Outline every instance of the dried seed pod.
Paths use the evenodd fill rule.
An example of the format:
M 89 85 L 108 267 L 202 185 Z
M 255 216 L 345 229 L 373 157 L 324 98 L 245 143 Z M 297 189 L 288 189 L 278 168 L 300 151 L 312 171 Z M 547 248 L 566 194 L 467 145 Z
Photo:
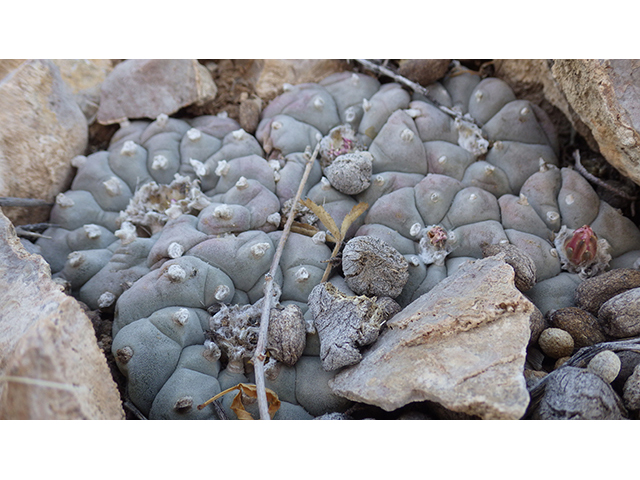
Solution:
M 267 345 L 267 349 L 272 357 L 281 362 L 292 367 L 296 363 L 302 354 L 306 345 L 306 326 L 302 310 L 296 304 L 289 304 L 283 310 L 272 308 L 270 314 Z
M 545 393 L 533 415 L 533 419 L 607 419 L 611 420 L 625 418 L 627 414 L 621 400 L 609 384 L 604 381 L 598 376 L 584 369 L 573 367 L 563 367 L 551 373 L 546 381 Z
M 556 328 L 546 328 L 540 335 L 538 342 L 541 349 L 548 356 L 557 359 L 571 355 L 573 351 L 574 345 L 573 339 L 569 333 L 563 330 Z
M 379 238 L 371 236 L 360 236 L 352 239 L 346 244 L 343 253 L 343 270 L 347 284 L 356 294 L 360 295 L 397 297 L 401 292 L 409 277 L 407 260 L 397 250 Z
M 531 257 L 516 246 L 512 244 L 486 244 L 482 245 L 483 258 L 500 254 L 504 254 L 504 261 L 508 264 L 512 266 L 515 272 L 515 286 L 522 292 L 529 290 L 536 284 L 536 266 Z
M 640 288 L 635 288 L 626 291 L 612 298 L 603 304 L 598 313 L 598 317 L 605 333 L 615 338 L 622 338 L 635 336 L 640 334 Z
M 339 156 L 328 166 L 324 168 L 323 172 L 334 188 L 340 192 L 349 195 L 355 195 L 360 193 L 368 188 L 371 182 L 373 159 L 372 155 L 368 152 L 357 152 L 353 153 L 347 153 Z
M 530 325 L 531 335 L 528 346 L 531 346 L 538 342 L 540 335 L 545 329 L 547 325 L 544 316 L 540 310 L 535 306 L 530 317 Z
M 615 269 L 583 281 L 576 289 L 575 294 L 575 303 L 579 307 L 596 316 L 602 305 L 611 298 L 630 289 L 640 287 L 640 271 L 633 269 Z
M 548 315 L 551 326 L 561 329 L 569 333 L 573 339 L 576 348 L 580 348 L 593 345 L 597 343 L 604 342 L 606 339 L 598 322 L 597 318 L 580 308 L 574 307 L 567 307 L 549 312 Z
M 383 310 L 376 305 L 375 299 L 371 299 L 365 296 L 349 296 L 342 293 L 329 283 L 321 283 L 312 290 L 308 300 L 309 308 L 312 313 L 314 323 L 321 343 L 320 354 L 323 370 L 330 371 L 344 366 L 356 364 L 361 360 L 362 356 L 357 347 L 368 345 L 377 339 L 380 328 L 386 319 Z

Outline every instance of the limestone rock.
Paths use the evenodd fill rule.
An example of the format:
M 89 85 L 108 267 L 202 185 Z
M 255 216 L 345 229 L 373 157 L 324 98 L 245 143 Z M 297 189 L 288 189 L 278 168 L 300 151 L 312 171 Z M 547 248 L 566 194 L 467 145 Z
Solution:
M 572 108 L 589 129 L 599 148 L 600 152 L 611 165 L 640 185 L 640 151 L 638 147 L 640 143 L 640 60 L 573 60 L 555 60 L 551 69 L 554 78 L 562 90 Z
M 390 411 L 412 402 L 427 400 L 436 402 L 450 410 L 489 419 L 518 419 L 524 415 L 529 401 L 524 375 L 526 349 L 530 335 L 529 319 L 535 307 L 514 287 L 514 270 L 497 256 L 469 263 L 408 306 L 387 323 L 388 328 L 382 332 L 376 343 L 365 353 L 361 362 L 338 373 L 330 385 L 336 393 L 349 399 L 375 405 Z
M 0 196 L 10 196 L 28 198 L 39 198 L 52 202 L 57 194 L 69 187 L 73 172 L 70 162 L 73 157 L 85 153 L 88 137 L 87 121 L 68 88 L 62 79 L 58 67 L 50 60 L 31 60 L 20 63 L 18 67 L 6 74 L 0 84 Z M 16 208 L 6 209 L 5 214 L 16 224 L 44 222 L 48 220 L 50 208 L 41 207 L 36 209 Z
M 121 122 L 126 119 L 149 118 L 155 119 L 160 114 L 171 115 L 183 107 L 193 104 L 201 105 L 213 100 L 217 93 L 217 88 L 208 70 L 195 60 L 186 59 L 174 60 L 149 60 L 134 59 L 126 60 L 115 67 L 102 84 L 100 104 L 97 114 L 98 122 L 105 125 Z
M 76 300 L 64 294 L 51 279 L 49 267 L 41 256 L 26 253 L 7 217 L 0 211 L 0 256 L 3 260 L 0 264 L 0 322 L 0 419 L 123 419 L 124 415 L 116 385 L 112 378 L 104 355 L 98 347 L 92 324 Z
M 100 91 L 102 83 L 113 69 L 113 61 L 106 59 L 62 59 L 60 60 L 53 60 L 60 70 L 62 78 L 68 86 L 73 94 L 76 101 L 90 123 L 95 116 L 97 112 L 100 99 Z

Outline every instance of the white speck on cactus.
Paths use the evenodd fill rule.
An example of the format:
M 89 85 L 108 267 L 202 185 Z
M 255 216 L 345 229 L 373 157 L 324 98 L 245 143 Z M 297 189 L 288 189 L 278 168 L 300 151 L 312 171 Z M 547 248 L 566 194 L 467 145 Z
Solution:
M 136 227 L 131 222 L 125 221 L 121 223 L 121 228 L 115 231 L 115 236 L 121 240 L 121 244 L 124 245 L 130 244 L 132 242 L 137 238 Z
M 113 197 L 118 196 L 122 194 L 122 189 L 117 177 L 112 177 L 107 180 L 103 182 L 103 184 L 108 195 Z
M 74 251 L 69 254 L 67 258 L 68 258 L 68 263 L 70 267 L 75 268 L 76 268 L 83 264 L 86 259 L 86 257 L 83 253 L 78 251 Z
M 242 140 L 245 136 L 246 132 L 242 129 L 239 129 L 232 132 L 232 135 L 235 140 Z
M 97 303 L 98 303 L 98 307 L 102 309 L 110 306 L 115 302 L 116 298 L 116 297 L 112 292 L 106 291 L 99 296 Z
M 193 167 L 195 172 L 197 176 L 201 178 L 209 174 L 210 173 L 209 168 L 209 167 L 202 162 L 198 160 L 191 158 L 189 160 L 190 165 Z
M 445 164 L 447 160 L 447 158 L 444 154 L 437 159 L 438 163 L 443 164 Z
M 163 170 L 167 168 L 169 163 L 168 159 L 165 156 L 161 155 L 156 155 L 153 160 L 152 163 L 151 168 L 154 170 Z
M 296 271 L 295 276 L 295 278 L 296 282 L 301 283 L 305 282 L 309 279 L 310 275 L 308 271 L 305 267 L 301 267 Z
M 363 100 L 362 107 L 365 112 L 368 112 L 371 108 L 371 102 L 369 102 L 366 98 L 364 99 Z
M 412 141 L 414 137 L 414 133 L 410 129 L 406 128 L 404 129 L 403 129 L 400 135 L 400 137 L 404 142 L 408 142 Z
M 528 199 L 525 195 L 521 193 L 519 197 L 518 203 L 521 205 L 526 206 L 530 205 L 529 204 Z
M 502 141 L 498 140 L 499 141 L 495 141 L 493 145 L 493 149 L 500 150 L 502 150 L 504 147 L 504 145 Z
M 279 227 L 281 221 L 281 217 L 279 213 L 278 212 L 274 212 L 267 217 L 267 223 L 271 224 L 277 227 Z
M 166 276 L 168 277 L 170 281 L 178 283 L 182 282 L 186 279 L 187 275 L 185 269 L 179 265 L 173 264 L 168 267 L 165 272 Z
M 326 232 L 322 231 L 320 231 L 313 235 L 312 240 L 316 245 L 321 245 L 326 243 Z
M 196 141 L 201 139 L 202 137 L 202 132 L 199 130 L 195 128 L 190 128 L 192 129 L 188 130 L 186 134 L 188 139 L 192 141 Z
M 520 111 L 520 115 L 524 116 L 528 115 L 530 111 L 528 107 L 523 107 Z
M 137 150 L 137 144 L 134 142 L 130 140 L 126 141 L 125 141 L 120 151 L 120 154 L 126 156 L 132 156 Z
M 430 195 L 430 200 L 432 203 L 436 203 L 440 201 L 441 199 L 440 193 L 434 192 Z
M 486 167 L 485 165 L 485 175 L 492 175 L 495 171 L 495 166 L 491 165 L 487 165 Z
M 328 190 L 332 188 L 331 185 L 330 181 L 325 177 L 323 176 L 320 181 L 322 190 Z
M 458 145 L 476 156 L 482 155 L 488 151 L 489 142 L 482 135 L 482 131 L 473 121 L 467 113 L 465 118 L 456 118 L 454 124 L 455 127 L 458 132 Z
M 575 201 L 575 199 L 573 195 L 571 194 L 567 194 L 565 197 L 565 203 L 568 205 L 572 205 Z
M 501 241 L 500 239 L 498 243 L 502 245 L 505 245 L 510 243 L 509 240 L 505 239 L 502 239 Z
M 218 301 L 223 301 L 230 293 L 230 288 L 226 285 L 219 285 L 215 290 L 214 294 L 214 298 Z
M 407 109 L 403 111 L 409 116 L 414 119 L 420 116 L 421 114 L 420 110 L 416 109 Z
M 356 110 L 352 107 L 348 107 L 345 111 L 345 120 L 350 123 L 354 121 L 356 118 Z
M 316 97 L 313 102 L 313 107 L 320 111 L 323 109 L 325 102 L 321 97 Z
M 71 165 L 76 168 L 81 168 L 86 162 L 87 161 L 87 157 L 83 155 L 78 155 L 71 160 Z
M 180 243 L 176 242 L 171 242 L 167 249 L 168 256 L 173 259 L 174 259 L 178 258 L 182 256 L 184 252 L 184 248 Z
M 282 86 L 284 92 L 287 92 L 293 90 L 294 86 L 292 84 L 288 83 L 284 83 Z
M 63 193 L 59 193 L 56 197 L 56 204 L 62 208 L 66 208 L 71 207 L 75 205 L 75 203 L 71 198 L 67 196 Z
M 409 265 L 416 267 L 420 265 L 420 260 L 419 256 L 415 255 L 411 255 L 410 257 L 409 255 L 408 261 Z
M 215 115 L 219 118 L 228 118 L 228 112 L 226 111 L 222 111 Z
M 118 123 L 121 129 L 128 128 L 131 124 L 131 122 L 127 119 L 126 118 Z
M 558 252 L 556 248 L 551 248 L 549 251 L 550 255 L 555 258 L 558 258 L 559 256 Z
M 352 85 L 356 86 L 359 85 L 360 81 L 360 80 L 359 76 L 355 73 L 353 73 L 350 78 Z
M 229 171 L 230 167 L 229 163 L 225 160 L 220 160 L 215 170 L 215 174 L 218 176 L 225 176 Z
M 468 198 L 468 199 L 470 202 L 474 202 L 476 201 L 478 197 L 477 194 L 473 193 L 471 193 Z
M 215 208 L 213 212 L 213 216 L 220 219 L 227 220 L 231 219 L 233 216 L 233 212 L 229 205 L 223 204 L 216 207 Z
M 484 97 L 484 93 L 482 91 L 478 90 L 475 94 L 474 96 L 476 101 L 477 102 L 479 103 L 483 98 Z
M 320 133 L 316 133 L 315 138 L 317 142 L 320 142 L 322 139 L 322 135 Z
M 556 222 L 560 219 L 560 215 L 558 213 L 553 211 L 548 211 L 550 212 L 547 212 L 546 216 L 549 222 Z
M 269 166 L 275 171 L 279 171 L 281 169 L 281 165 L 279 161 L 275 159 L 273 159 L 268 161 Z
M 248 181 L 245 176 L 241 176 L 236 183 L 235 186 L 238 190 L 242 190 L 246 189 L 249 185 Z
M 158 115 L 156 119 L 156 121 L 160 127 L 164 127 L 167 125 L 169 117 L 165 114 L 163 113 L 159 115 Z
M 414 237 L 416 237 L 421 234 L 420 233 L 422 229 L 422 227 L 419 223 L 415 223 L 411 226 L 410 231 L 410 235 Z
M 101 230 L 99 226 L 94 224 L 87 224 L 83 226 L 83 228 L 88 239 L 95 239 L 100 238 L 101 234 Z
M 186 325 L 189 319 L 189 311 L 185 308 L 180 308 L 175 312 L 171 315 L 171 319 L 178 325 L 182 326 Z
M 374 183 L 378 186 L 382 186 L 385 184 L 385 180 L 383 176 L 381 175 L 376 175 L 373 180 L 373 184 Z
M 182 215 L 184 213 L 182 208 L 177 204 L 172 204 L 171 206 L 166 209 L 165 208 L 164 214 L 170 219 L 175 219 Z
M 265 242 L 261 242 L 261 243 L 254 244 L 250 249 L 251 255 L 255 258 L 262 258 L 271 247 L 270 243 Z

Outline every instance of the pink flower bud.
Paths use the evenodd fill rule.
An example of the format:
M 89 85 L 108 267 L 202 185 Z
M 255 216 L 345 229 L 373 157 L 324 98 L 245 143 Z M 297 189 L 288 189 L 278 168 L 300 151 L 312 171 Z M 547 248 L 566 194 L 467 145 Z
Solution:
M 564 246 L 568 260 L 573 264 L 577 266 L 581 266 L 589 264 L 594 258 L 596 256 L 598 247 L 598 239 L 596 235 L 588 225 L 583 226 L 574 231 L 573 235 L 565 242 Z

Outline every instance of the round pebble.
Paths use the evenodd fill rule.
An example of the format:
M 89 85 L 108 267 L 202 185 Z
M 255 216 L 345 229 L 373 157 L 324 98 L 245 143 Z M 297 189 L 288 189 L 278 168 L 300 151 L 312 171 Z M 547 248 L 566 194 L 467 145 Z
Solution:
M 554 370 L 556 370 L 566 363 L 570 358 L 569 356 L 565 356 L 556 360 L 555 364 L 554 365 Z
M 606 350 L 599 353 L 592 358 L 587 367 L 588 370 L 596 374 L 608 383 L 611 383 L 617 376 L 621 367 L 621 362 L 619 357 L 613 352 L 609 350 Z
M 568 332 L 557 328 L 546 328 L 540 335 L 538 343 L 543 352 L 546 355 L 552 358 L 558 359 L 572 354 L 574 347 L 574 340 Z

